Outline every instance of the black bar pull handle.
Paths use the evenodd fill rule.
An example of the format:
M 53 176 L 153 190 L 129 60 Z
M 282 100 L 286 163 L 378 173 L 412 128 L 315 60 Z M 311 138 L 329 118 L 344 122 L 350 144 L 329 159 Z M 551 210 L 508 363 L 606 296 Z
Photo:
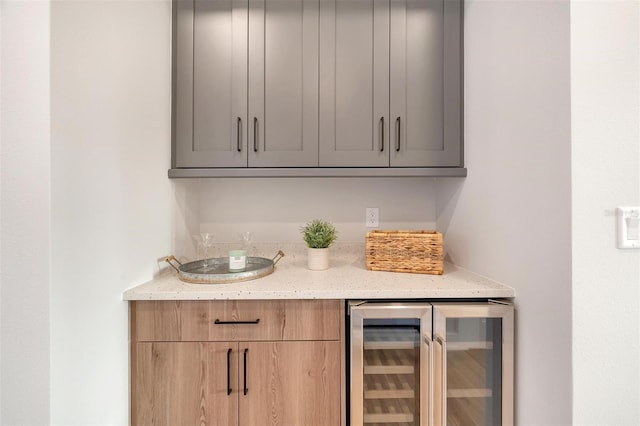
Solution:
M 381 141 L 380 152 L 384 152 L 385 131 L 385 127 L 384 116 L 380 118 L 381 128 Z
M 396 146 L 396 152 L 399 152 L 400 150 L 401 138 L 401 117 L 397 117 L 396 122 L 397 131 Z
M 258 152 L 258 137 L 257 133 L 258 129 L 258 118 L 256 117 L 254 117 L 253 134 L 253 140 L 254 148 L 254 152 Z
M 230 365 L 232 349 L 230 347 L 227 352 L 227 395 L 231 395 L 232 392 L 231 383 Z
M 244 374 L 243 373 L 244 378 L 243 389 L 243 395 L 247 395 L 248 390 L 247 385 L 247 354 L 249 349 L 245 347 L 244 352 L 244 364 L 243 368 Z
M 242 119 L 241 117 L 237 117 L 236 129 L 237 133 L 237 151 L 240 152 L 242 151 L 242 137 L 241 139 L 242 131 Z
M 223 325 L 244 324 L 259 324 L 260 320 L 259 318 L 255 320 L 239 321 L 222 321 L 219 319 L 215 319 L 214 324 L 217 325 Z

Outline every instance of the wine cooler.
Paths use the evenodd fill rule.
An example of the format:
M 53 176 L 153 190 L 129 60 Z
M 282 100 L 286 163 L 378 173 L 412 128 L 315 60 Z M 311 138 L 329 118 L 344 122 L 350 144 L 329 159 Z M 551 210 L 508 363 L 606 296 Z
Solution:
M 348 308 L 350 327 L 349 343 L 350 387 L 349 416 L 351 425 L 394 426 L 414 425 L 427 426 L 513 425 L 513 306 L 506 302 L 497 301 L 445 303 L 350 301 Z

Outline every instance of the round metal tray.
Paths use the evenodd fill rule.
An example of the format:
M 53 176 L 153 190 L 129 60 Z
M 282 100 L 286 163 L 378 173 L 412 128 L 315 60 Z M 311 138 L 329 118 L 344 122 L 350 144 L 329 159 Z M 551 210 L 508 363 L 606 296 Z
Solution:
M 242 271 L 229 271 L 229 257 L 204 259 L 183 264 L 177 260 L 174 256 L 169 256 L 165 259 L 178 273 L 179 279 L 185 282 L 199 284 L 222 284 L 253 280 L 259 278 L 269 275 L 274 271 L 275 265 L 285 254 L 280 250 L 273 259 L 258 257 L 246 257 L 246 268 Z M 179 266 L 172 265 L 174 260 Z

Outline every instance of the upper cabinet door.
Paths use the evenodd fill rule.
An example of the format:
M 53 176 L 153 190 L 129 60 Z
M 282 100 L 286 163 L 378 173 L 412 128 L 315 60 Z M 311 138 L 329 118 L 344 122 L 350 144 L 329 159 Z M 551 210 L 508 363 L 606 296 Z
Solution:
M 318 165 L 318 70 L 319 0 L 250 0 L 249 7 L 249 121 L 248 126 L 250 167 L 301 167 Z
M 320 167 L 384 167 L 389 166 L 389 0 L 321 0 L 320 81 Z
M 390 163 L 392 167 L 454 167 L 462 165 L 461 110 L 461 2 L 457 0 L 391 0 L 390 57 L 390 111 L 392 123 L 392 146 Z
M 177 167 L 247 167 L 247 137 L 245 129 L 247 121 L 247 37 L 248 23 L 247 0 L 196 0 L 175 2 L 175 53 L 178 57 L 174 67 L 175 77 L 175 158 Z

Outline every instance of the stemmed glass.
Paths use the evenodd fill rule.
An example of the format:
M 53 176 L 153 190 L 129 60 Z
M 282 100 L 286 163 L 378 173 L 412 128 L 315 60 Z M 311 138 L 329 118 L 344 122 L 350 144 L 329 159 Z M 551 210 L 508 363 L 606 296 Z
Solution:
M 213 234 L 209 233 L 202 233 L 199 235 L 193 235 L 194 240 L 196 241 L 197 247 L 197 255 L 198 259 L 204 260 L 204 267 L 208 266 L 207 260 L 211 258 L 212 251 L 214 240 Z

